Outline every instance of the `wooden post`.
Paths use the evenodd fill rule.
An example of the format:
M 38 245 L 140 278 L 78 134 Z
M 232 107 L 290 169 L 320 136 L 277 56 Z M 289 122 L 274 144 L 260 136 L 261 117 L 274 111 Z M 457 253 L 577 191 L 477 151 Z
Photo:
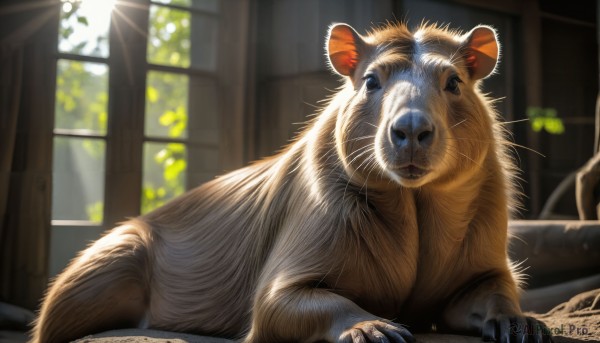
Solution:
M 541 47 L 541 17 L 538 0 L 525 0 L 523 4 L 522 20 L 525 74 L 526 106 L 542 107 L 542 84 Z M 542 162 L 539 155 L 530 151 L 527 156 L 531 205 L 530 214 L 533 217 L 537 217 L 541 208 L 541 184 L 540 175 L 542 171 Z M 527 132 L 527 144 L 529 148 L 538 151 L 540 146 L 539 135 L 529 129 Z
M 110 35 L 109 80 L 109 121 L 107 147 L 104 222 L 106 226 L 112 227 L 115 223 L 140 214 L 140 203 L 143 151 L 146 70 L 145 66 L 147 37 L 134 28 L 140 28 L 145 31 L 148 26 L 148 16 L 149 0 L 131 0 L 126 4 L 116 4 L 119 15 L 113 15 Z

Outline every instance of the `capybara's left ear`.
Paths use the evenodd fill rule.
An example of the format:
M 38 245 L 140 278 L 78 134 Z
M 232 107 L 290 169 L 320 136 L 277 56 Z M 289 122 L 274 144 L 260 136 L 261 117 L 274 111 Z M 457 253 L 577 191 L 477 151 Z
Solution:
M 361 57 L 361 52 L 365 44 L 361 36 L 350 26 L 346 24 L 335 24 L 330 27 L 326 42 L 326 47 L 329 63 L 334 71 L 344 76 L 353 77 L 359 61 Z
M 470 75 L 473 80 L 483 79 L 492 74 L 495 69 L 499 56 L 499 45 L 496 32 L 492 27 L 480 25 L 476 27 L 463 36 L 463 45 L 462 47 Z

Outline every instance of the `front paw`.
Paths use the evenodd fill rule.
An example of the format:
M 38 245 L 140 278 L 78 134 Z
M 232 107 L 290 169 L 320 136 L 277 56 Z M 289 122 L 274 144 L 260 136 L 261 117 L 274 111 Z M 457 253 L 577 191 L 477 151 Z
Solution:
M 524 342 L 543 343 L 552 342 L 550 331 L 543 323 L 531 317 L 517 316 L 499 316 L 496 318 L 488 319 L 484 324 L 482 331 L 482 337 L 483 341 L 491 341 L 505 343 L 515 342 L 520 343 Z
M 365 343 L 369 342 L 376 343 L 413 343 L 415 340 L 411 333 L 407 329 L 396 323 L 377 320 L 370 321 L 366 321 L 355 324 L 353 327 L 343 332 L 338 341 L 341 343 Z

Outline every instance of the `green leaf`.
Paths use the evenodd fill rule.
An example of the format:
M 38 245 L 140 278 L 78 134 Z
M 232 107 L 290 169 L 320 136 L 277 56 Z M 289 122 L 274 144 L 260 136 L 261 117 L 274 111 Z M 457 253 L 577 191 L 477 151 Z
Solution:
M 175 180 L 179 178 L 183 171 L 185 171 L 187 164 L 185 160 L 181 159 L 171 159 L 167 165 L 166 165 L 164 173 L 164 177 L 166 181 L 171 181 Z
M 150 186 L 145 186 L 144 189 L 144 197 L 148 200 L 153 200 L 157 197 L 156 196 L 154 189 Z
M 159 94 L 158 90 L 154 87 L 149 85 L 147 88 L 147 95 L 146 93 L 149 102 L 152 103 L 156 103 L 159 99 Z
M 62 38 L 66 40 L 73 34 L 74 30 L 72 27 L 66 27 L 68 28 L 61 29 L 60 34 Z
M 159 123 L 164 126 L 168 126 L 172 124 L 172 123 L 176 121 L 177 117 L 175 112 L 169 110 L 162 114 L 159 119 Z
M 86 211 L 88 218 L 89 221 L 97 223 L 102 223 L 103 219 L 103 215 L 104 205 L 102 201 L 99 201 L 94 203 L 86 205 Z
M 560 134 L 564 133 L 564 126 L 562 122 L 559 118 L 547 118 L 545 122 L 545 129 L 548 133 L 553 134 Z
M 538 132 L 540 132 L 544 127 L 545 126 L 545 122 L 544 118 L 543 118 L 536 117 L 531 120 L 531 124 L 533 131 Z
M 82 16 L 78 16 L 77 18 L 77 22 L 78 22 L 85 26 L 89 26 L 89 23 L 86 17 Z
M 171 143 L 167 144 L 167 150 L 168 150 L 174 155 L 183 154 L 185 151 L 185 146 L 184 144 L 176 143 Z
M 550 118 L 555 118 L 557 117 L 557 113 L 556 109 L 552 108 L 546 108 L 544 111 L 545 117 Z

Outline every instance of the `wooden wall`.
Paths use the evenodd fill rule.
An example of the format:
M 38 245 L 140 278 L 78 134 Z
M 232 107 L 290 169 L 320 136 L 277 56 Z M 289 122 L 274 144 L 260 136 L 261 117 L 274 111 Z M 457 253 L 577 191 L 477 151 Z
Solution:
M 389 0 L 374 1 L 368 0 L 263 0 L 257 1 L 256 22 L 256 129 L 254 133 L 257 146 L 250 156 L 257 157 L 270 155 L 287 142 L 302 126 L 308 116 L 318 111 L 318 101 L 324 99 L 341 84 L 338 78 L 331 73 L 325 63 L 325 35 L 330 24 L 337 22 L 346 22 L 362 33 L 374 24 L 379 24 L 393 19 L 393 1 Z

